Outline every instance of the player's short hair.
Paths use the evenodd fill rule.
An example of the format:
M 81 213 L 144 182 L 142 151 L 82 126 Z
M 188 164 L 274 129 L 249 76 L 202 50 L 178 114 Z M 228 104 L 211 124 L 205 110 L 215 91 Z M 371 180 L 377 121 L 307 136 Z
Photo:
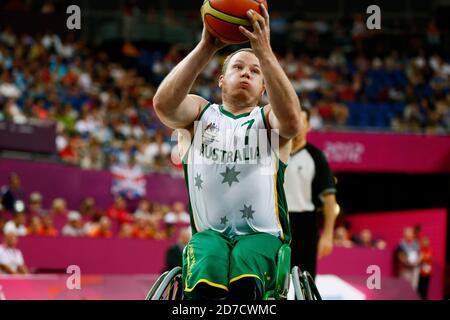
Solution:
M 229 63 L 232 57 L 237 54 L 241 52 L 249 52 L 254 54 L 253 50 L 250 48 L 243 48 L 233 52 L 227 56 L 223 64 L 222 69 L 222 74 L 225 74 L 226 71 Z

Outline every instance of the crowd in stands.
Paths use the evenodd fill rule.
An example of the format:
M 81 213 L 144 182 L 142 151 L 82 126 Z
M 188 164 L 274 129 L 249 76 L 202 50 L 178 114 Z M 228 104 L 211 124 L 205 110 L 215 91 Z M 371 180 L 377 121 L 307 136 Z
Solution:
M 433 253 L 431 247 L 429 238 L 421 233 L 421 225 L 407 226 L 403 229 L 403 234 L 395 250 L 394 267 L 394 271 L 397 276 L 406 280 L 416 292 L 417 291 L 422 299 L 427 299 L 429 285 L 430 279 L 433 273 Z M 347 222 L 343 222 L 337 226 L 334 236 L 334 245 L 337 247 L 349 248 L 354 247 L 361 247 L 379 249 L 386 249 L 386 242 L 373 236 L 371 230 L 367 229 L 363 229 L 356 234 L 352 231 L 351 224 Z
M 373 235 L 371 230 L 367 229 L 363 229 L 358 233 L 353 233 L 350 225 L 348 222 L 344 222 L 336 227 L 334 234 L 334 245 L 337 247 L 349 248 L 354 247 L 360 247 L 380 249 L 380 250 L 386 248 L 386 242 L 381 239 L 376 239 Z
M 109 208 L 99 208 L 92 197 L 87 197 L 83 199 L 78 210 L 67 209 L 66 202 L 62 197 L 53 199 L 50 208 L 43 208 L 43 196 L 38 192 L 32 192 L 28 199 L 24 199 L 20 186 L 20 178 L 14 174 L 10 178 L 10 185 L 3 186 L 1 192 L 0 217 L 0 234 L 13 233 L 18 236 L 37 236 L 50 237 L 63 236 L 105 238 L 117 237 L 122 238 L 153 239 L 159 240 L 164 239 L 171 239 L 177 232 L 178 226 L 188 226 L 190 222 L 190 216 L 185 210 L 184 203 L 176 202 L 170 205 L 153 202 L 143 198 L 138 201 L 135 209 L 128 205 L 125 197 L 117 196 Z
M 35 35 L 17 34 L 8 26 L 0 30 L 0 121 L 11 121 L 18 124 L 40 121 L 48 121 L 57 123 L 57 137 L 56 144 L 59 158 L 66 163 L 77 165 L 87 169 L 100 169 L 109 168 L 117 164 L 127 164 L 132 157 L 145 172 L 156 170 L 176 171 L 182 169 L 171 161 L 172 149 L 175 143 L 171 141 L 172 131 L 166 128 L 158 121 L 152 106 L 152 99 L 157 86 L 164 77 L 187 54 L 186 50 L 173 45 L 167 52 L 149 52 L 128 42 L 122 47 L 122 56 L 134 67 L 127 67 L 119 61 L 115 61 L 104 51 L 89 48 L 85 41 L 75 39 L 72 34 L 62 38 L 56 34 Z M 392 50 L 383 56 L 368 57 L 362 54 L 350 55 L 341 47 L 337 46 L 326 56 L 310 56 L 289 50 L 277 56 L 297 92 L 303 107 L 311 109 L 311 125 L 316 130 L 357 127 L 362 128 L 380 128 L 406 132 L 449 133 L 450 125 L 450 95 L 449 91 L 450 65 L 449 60 L 438 54 L 422 51 L 408 53 Z M 225 55 L 217 55 L 203 72 L 192 90 L 211 101 L 221 102 L 220 91 L 216 82 Z M 267 103 L 266 96 L 261 103 Z
M 87 169 L 100 169 L 109 168 L 116 164 L 127 164 L 130 157 L 134 157 L 146 172 L 162 168 L 173 167 L 170 157 L 171 148 L 170 141 L 171 132 L 164 128 L 151 108 L 155 87 L 149 84 L 133 69 L 126 69 L 120 65 L 111 61 L 105 53 L 90 51 L 83 41 L 76 41 L 70 37 L 62 41 L 58 35 L 48 35 L 32 37 L 26 35 L 18 36 L 7 28 L 0 32 L 0 121 L 6 120 L 21 124 L 36 121 L 45 122 L 51 121 L 57 124 L 57 137 L 56 142 L 59 158 L 66 163 L 77 165 Z

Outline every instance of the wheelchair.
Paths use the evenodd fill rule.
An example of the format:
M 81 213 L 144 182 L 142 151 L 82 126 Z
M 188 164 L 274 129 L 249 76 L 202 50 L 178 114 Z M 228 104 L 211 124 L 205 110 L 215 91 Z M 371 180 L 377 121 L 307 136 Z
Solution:
M 294 300 L 322 300 L 319 292 L 311 275 L 306 271 L 302 271 L 296 266 L 290 269 L 291 250 L 288 244 L 283 244 L 278 252 L 277 260 L 276 281 L 274 289 L 266 292 L 262 299 L 265 300 L 288 300 L 288 294 L 291 282 L 293 288 L 294 296 Z M 176 267 L 171 270 L 165 272 L 158 278 L 149 291 L 145 300 L 174 300 L 178 301 L 183 299 L 182 271 L 181 267 Z

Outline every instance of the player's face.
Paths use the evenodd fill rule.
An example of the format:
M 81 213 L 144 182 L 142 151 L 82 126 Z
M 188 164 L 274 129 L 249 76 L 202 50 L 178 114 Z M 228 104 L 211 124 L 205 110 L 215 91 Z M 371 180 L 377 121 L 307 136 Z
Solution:
M 263 77 L 261 67 L 258 59 L 252 52 L 240 52 L 231 57 L 225 72 L 225 74 L 220 76 L 219 85 L 222 89 L 223 95 L 229 95 L 246 103 L 258 103 L 264 91 Z

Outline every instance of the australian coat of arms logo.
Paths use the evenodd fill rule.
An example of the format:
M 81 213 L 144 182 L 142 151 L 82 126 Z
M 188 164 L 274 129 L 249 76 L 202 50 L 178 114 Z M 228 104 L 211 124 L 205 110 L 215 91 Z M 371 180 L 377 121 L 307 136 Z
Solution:
M 218 137 L 219 129 L 217 125 L 215 123 L 211 122 L 206 127 L 203 133 L 203 143 L 208 144 L 219 141 L 218 140 Z

